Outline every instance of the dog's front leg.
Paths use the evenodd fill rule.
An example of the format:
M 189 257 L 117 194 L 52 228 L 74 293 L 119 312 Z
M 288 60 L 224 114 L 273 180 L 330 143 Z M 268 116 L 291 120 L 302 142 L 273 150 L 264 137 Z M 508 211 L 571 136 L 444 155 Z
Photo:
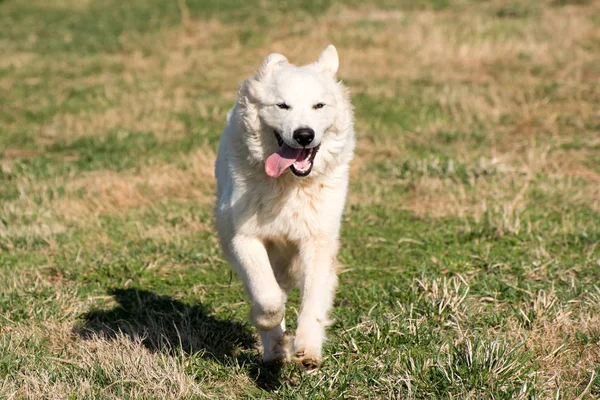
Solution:
M 301 272 L 300 278 L 301 294 L 301 304 L 297 331 L 294 346 L 296 361 L 309 370 L 317 368 L 321 362 L 322 345 L 325 339 L 325 328 L 328 321 L 328 313 L 332 305 L 337 282 L 337 278 L 334 263 L 337 246 L 333 245 L 329 246 L 322 244 L 311 243 L 304 245 L 300 252 Z
M 259 239 L 243 235 L 237 235 L 230 241 L 230 255 L 232 265 L 244 283 L 252 304 L 250 315 L 250 319 L 253 325 L 259 329 L 264 351 L 263 357 L 266 362 L 281 358 L 285 358 L 284 339 L 285 324 L 283 320 L 285 307 L 286 295 L 277 282 L 270 264 L 266 248 Z

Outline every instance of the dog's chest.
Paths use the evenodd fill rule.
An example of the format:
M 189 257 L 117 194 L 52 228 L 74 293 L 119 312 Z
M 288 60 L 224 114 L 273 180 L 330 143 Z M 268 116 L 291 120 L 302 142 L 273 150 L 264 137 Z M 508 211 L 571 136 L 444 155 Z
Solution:
M 318 184 L 299 187 L 293 187 L 286 190 L 275 190 L 263 193 L 255 198 L 256 206 L 252 222 L 259 235 L 268 238 L 287 238 L 291 240 L 301 240 L 307 237 L 312 237 L 320 235 L 326 235 L 332 227 L 332 216 L 337 213 L 330 205 L 331 195 L 324 184 Z

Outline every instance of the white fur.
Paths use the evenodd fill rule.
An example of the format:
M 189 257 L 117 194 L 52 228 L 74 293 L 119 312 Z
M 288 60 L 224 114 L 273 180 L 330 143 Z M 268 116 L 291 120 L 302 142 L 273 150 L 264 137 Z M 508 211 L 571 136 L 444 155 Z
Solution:
M 301 287 L 301 304 L 294 349 L 297 361 L 312 369 L 320 363 L 328 312 L 332 305 L 337 280 L 335 267 L 341 218 L 347 191 L 349 167 L 355 145 L 352 110 L 347 90 L 335 77 L 339 63 L 336 49 L 330 44 L 315 63 L 300 67 L 291 65 L 282 54 L 271 54 L 265 59 L 254 77 L 242 82 L 236 103 L 230 112 L 221 140 L 215 170 L 218 186 L 216 210 L 216 223 L 224 253 L 244 283 L 252 304 L 250 320 L 259 329 L 263 344 L 265 361 L 286 360 L 284 310 L 288 291 L 295 287 Z M 287 146 L 298 147 L 292 137 L 293 130 L 308 126 L 315 131 L 315 138 L 309 147 L 321 146 L 315 158 L 311 174 L 303 178 L 297 177 L 288 169 L 277 180 L 265 174 L 265 160 L 279 148 L 273 130 L 278 131 Z M 288 110 L 277 107 L 280 102 L 291 106 Z M 324 102 L 324 107 L 316 110 L 313 105 Z

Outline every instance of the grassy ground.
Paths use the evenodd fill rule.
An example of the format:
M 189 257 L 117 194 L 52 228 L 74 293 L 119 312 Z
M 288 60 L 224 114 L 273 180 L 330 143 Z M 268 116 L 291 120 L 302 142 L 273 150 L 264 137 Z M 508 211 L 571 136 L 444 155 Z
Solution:
M 600 398 L 600 31 L 600 3 L 586 0 L 518 1 L 503 0 L 339 1 L 221 1 L 101 0 L 3 0 L 0 9 L 0 397 L 17 398 L 401 398 Z M 350 195 L 344 221 L 340 259 L 344 264 L 324 365 L 317 375 L 306 375 L 294 366 L 274 371 L 260 366 L 255 332 L 245 319 L 248 309 L 240 283 L 231 277 L 212 230 L 213 164 L 219 135 L 240 79 L 249 76 L 267 53 L 280 50 L 296 63 L 310 62 L 332 41 L 341 55 L 340 77 L 352 88 L 359 136 Z M 297 315 L 297 294 L 288 307 L 289 316 Z

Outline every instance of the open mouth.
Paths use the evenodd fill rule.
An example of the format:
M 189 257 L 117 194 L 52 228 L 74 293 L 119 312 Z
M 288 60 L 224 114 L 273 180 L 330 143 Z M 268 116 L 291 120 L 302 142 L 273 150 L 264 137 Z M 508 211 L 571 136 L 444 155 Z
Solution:
M 274 134 L 279 146 L 280 146 L 277 152 L 268 157 L 265 163 L 265 170 L 268 175 L 274 178 L 278 177 L 289 167 L 293 174 L 299 177 L 304 177 L 309 175 L 312 171 L 314 160 L 319 149 L 320 145 L 313 148 L 292 148 L 285 143 L 279 134 L 275 130 Z
M 311 149 L 302 149 L 301 155 L 290 167 L 290 169 L 294 175 L 301 177 L 307 176 L 311 173 L 313 166 L 314 159 L 319 149 L 319 146 Z

